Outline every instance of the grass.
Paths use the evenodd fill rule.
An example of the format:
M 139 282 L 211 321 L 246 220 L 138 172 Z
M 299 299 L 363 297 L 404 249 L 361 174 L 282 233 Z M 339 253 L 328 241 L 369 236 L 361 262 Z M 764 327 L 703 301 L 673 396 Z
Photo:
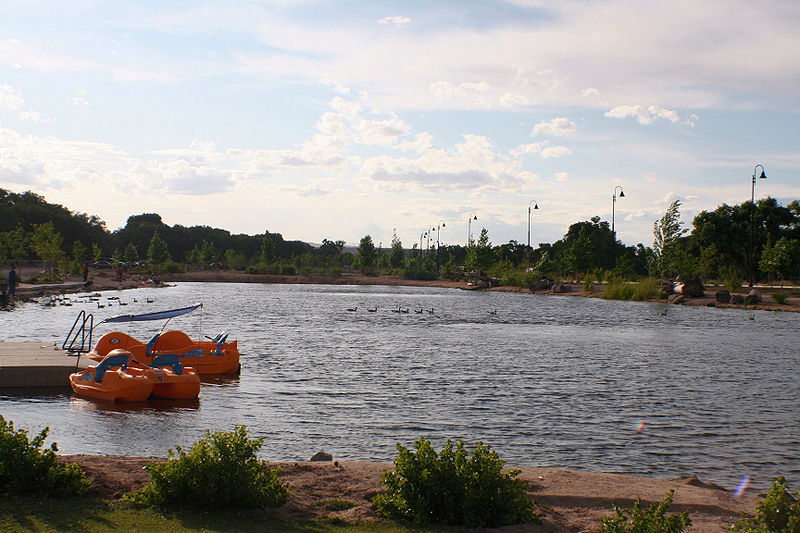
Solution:
M 270 511 L 250 510 L 215 512 L 201 512 L 176 509 L 160 510 L 138 506 L 124 501 L 112 501 L 89 497 L 65 499 L 35 498 L 25 498 L 6 496 L 0 499 L 0 531 L 12 533 L 109 533 L 123 531 L 135 531 L 145 533 L 323 533 L 462 533 L 467 529 L 448 527 L 408 527 L 392 522 L 351 525 L 331 520 L 288 521 L 275 519 Z
M 601 296 L 603 299 L 645 301 L 657 298 L 660 290 L 660 282 L 653 278 L 646 278 L 638 282 L 632 284 L 617 280 L 611 281 L 606 286 Z

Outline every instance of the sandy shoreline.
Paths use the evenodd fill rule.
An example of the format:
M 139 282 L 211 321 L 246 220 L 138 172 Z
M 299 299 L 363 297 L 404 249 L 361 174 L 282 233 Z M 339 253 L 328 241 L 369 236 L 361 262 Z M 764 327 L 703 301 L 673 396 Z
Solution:
M 298 284 L 411 286 L 471 290 L 477 290 L 463 281 L 437 280 L 409 280 L 399 276 L 370 276 L 346 273 L 341 276 L 295 276 L 250 274 L 234 271 L 195 271 L 178 274 L 162 274 L 157 277 L 161 283 L 156 286 L 146 274 L 127 274 L 118 282 L 112 270 L 97 270 L 89 277 L 93 282 L 90 292 L 96 292 L 147 287 L 164 287 L 177 282 L 208 282 Z M 722 287 L 706 287 L 706 296 L 697 298 L 687 298 L 683 305 L 725 308 L 749 311 L 779 311 L 800 312 L 800 287 L 757 287 L 764 298 L 762 303 L 747 306 L 726 304 L 715 302 L 714 293 Z M 78 276 L 73 276 L 58 284 L 21 284 L 17 290 L 17 297 L 23 300 L 52 295 L 87 292 Z M 485 290 L 531 294 L 544 294 L 555 296 L 598 298 L 602 291 L 598 286 L 591 292 L 584 291 L 581 283 L 564 283 L 569 292 L 553 294 L 548 291 L 532 291 L 525 288 L 509 286 L 491 288 Z M 792 294 L 786 304 L 775 304 L 769 295 L 775 292 L 786 292 Z M 736 293 L 746 295 L 750 289 L 742 286 Z M 654 299 L 649 301 L 667 305 L 667 301 Z
M 521 468 L 520 479 L 526 481 L 528 495 L 537 502 L 543 525 L 526 524 L 502 528 L 514 532 L 554 532 L 573 533 L 599 530 L 599 519 L 612 514 L 612 505 L 627 507 L 637 498 L 649 503 L 659 503 L 669 489 L 675 490 L 672 512 L 689 510 L 694 525 L 687 531 L 701 533 L 721 533 L 744 514 L 753 514 L 759 496 L 747 492 L 739 497 L 720 487 L 699 480 L 693 476 L 668 480 L 645 477 L 544 468 Z M 343 462 L 283 462 L 269 463 L 281 468 L 283 480 L 289 484 L 291 491 L 289 502 L 274 511 L 276 518 L 299 519 L 337 518 L 350 522 L 378 520 L 371 503 L 372 497 L 385 490 L 380 480 L 380 474 L 394 466 L 390 463 L 347 461 Z M 83 455 L 59 456 L 61 462 L 78 464 L 84 468 L 90 481 L 92 493 L 105 498 L 119 498 L 125 493 L 138 490 L 150 481 L 143 467 L 146 462 L 159 459 L 147 458 Z M 341 511 L 328 510 L 318 502 L 334 499 L 345 500 L 355 504 L 352 508 Z

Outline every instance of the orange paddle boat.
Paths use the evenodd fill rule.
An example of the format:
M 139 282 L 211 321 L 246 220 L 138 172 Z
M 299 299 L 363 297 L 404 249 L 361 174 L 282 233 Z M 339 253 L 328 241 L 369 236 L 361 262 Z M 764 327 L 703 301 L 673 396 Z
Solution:
M 139 372 L 127 373 L 130 353 L 119 350 L 114 350 L 106 356 L 96 365 L 90 365 L 85 369 L 69 376 L 70 385 L 74 393 L 86 397 L 113 402 L 121 401 L 130 402 L 140 402 L 149 398 L 153 390 L 153 382 L 150 377 Z

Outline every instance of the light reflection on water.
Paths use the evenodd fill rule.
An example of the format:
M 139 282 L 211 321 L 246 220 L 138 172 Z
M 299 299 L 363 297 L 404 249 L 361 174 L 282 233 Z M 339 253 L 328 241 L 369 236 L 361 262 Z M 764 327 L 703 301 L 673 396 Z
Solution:
M 56 392 L 0 396 L 0 414 L 35 432 L 47 425 L 61 452 L 161 456 L 176 445 L 189 446 L 209 430 L 224 430 L 246 423 L 252 435 L 266 438 L 261 454 L 272 460 L 306 459 L 319 449 L 331 452 L 337 459 L 392 460 L 396 442 L 409 443 L 424 435 L 438 445 L 447 438 L 488 442 L 508 463 L 673 477 L 693 473 L 733 489 L 745 473 L 761 488 L 779 474 L 795 484 L 800 480 L 800 380 L 797 353 L 799 314 L 761 312 L 753 322 L 742 311 L 671 306 L 667 316 L 658 315 L 664 305 L 552 296 L 405 287 L 224 284 L 186 284 L 172 288 L 103 293 L 127 301 L 129 306 L 100 309 L 87 304 L 99 320 L 113 314 L 152 311 L 204 301 L 203 313 L 174 319 L 168 326 L 196 336 L 226 330 L 239 340 L 243 367 L 241 377 L 204 383 L 199 402 L 191 404 L 150 403 L 138 406 L 110 406 Z M 11 313 L 0 313 L 0 328 L 6 341 L 60 342 L 81 306 L 45 308 L 29 303 Z M 154 333 L 153 324 L 138 324 L 122 330 L 144 340 Z M 390 312 L 399 307 L 411 309 L 408 314 Z M 433 314 L 414 311 L 433 308 Z

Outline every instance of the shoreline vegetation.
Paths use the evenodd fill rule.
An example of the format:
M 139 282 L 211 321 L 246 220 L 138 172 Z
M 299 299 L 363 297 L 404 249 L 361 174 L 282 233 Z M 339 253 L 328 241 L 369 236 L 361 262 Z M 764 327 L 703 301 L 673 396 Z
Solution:
M 530 523 L 504 527 L 497 530 L 521 533 L 598 531 L 601 519 L 612 515 L 614 506 L 629 508 L 637 498 L 644 503 L 658 503 L 669 490 L 675 490 L 674 502 L 669 512 L 688 510 L 692 521 L 691 533 L 719 533 L 730 530 L 730 526 L 743 516 L 754 514 L 759 495 L 746 491 L 740 495 L 712 483 L 704 482 L 692 474 L 670 480 L 634 475 L 613 474 L 550 468 L 522 467 L 518 478 L 526 483 L 526 494 L 535 501 L 541 524 Z M 311 523 L 384 525 L 376 513 L 371 498 L 387 490 L 381 482 L 381 473 L 394 469 L 391 462 L 330 461 L 269 462 L 270 467 L 279 467 L 280 477 L 290 488 L 290 499 L 279 508 L 259 512 L 261 521 L 297 521 Z M 77 464 L 85 471 L 90 484 L 89 496 L 123 506 L 122 495 L 140 490 L 150 482 L 145 465 L 162 459 L 133 457 L 82 455 L 61 455 L 58 459 L 61 464 Z M 427 531 L 424 527 L 410 527 L 399 531 Z M 164 513 L 168 520 L 175 513 Z
M 394 275 L 366 275 L 359 273 L 342 273 L 338 275 L 298 275 L 254 274 L 231 270 L 199 270 L 176 273 L 161 273 L 156 276 L 145 273 L 127 272 L 119 281 L 113 270 L 104 270 L 93 270 L 90 276 L 93 285 L 87 290 L 79 276 L 69 274 L 59 283 L 21 283 L 17 289 L 17 300 L 27 301 L 46 296 L 56 296 L 64 294 L 143 288 L 165 287 L 177 282 L 296 284 L 355 285 L 376 285 L 430 287 L 469 290 L 484 290 L 572 297 L 604 298 L 622 300 L 634 300 L 665 304 L 672 304 L 668 299 L 658 297 L 659 289 L 657 280 L 649 277 L 640 282 L 557 282 L 550 287 L 537 290 L 512 285 L 486 286 L 492 283 L 444 280 L 416 280 Z M 759 302 L 736 304 L 717 301 L 715 293 L 726 290 L 723 286 L 706 286 L 703 296 L 681 298 L 677 303 L 681 305 L 726 308 L 753 311 L 759 310 L 800 312 L 800 288 L 793 286 L 779 287 L 758 285 L 756 289 L 763 299 Z M 746 297 L 752 289 L 742 285 L 730 293 Z M 776 293 L 784 296 L 783 303 L 777 303 L 771 296 Z M 32 277 L 21 268 L 23 280 Z

